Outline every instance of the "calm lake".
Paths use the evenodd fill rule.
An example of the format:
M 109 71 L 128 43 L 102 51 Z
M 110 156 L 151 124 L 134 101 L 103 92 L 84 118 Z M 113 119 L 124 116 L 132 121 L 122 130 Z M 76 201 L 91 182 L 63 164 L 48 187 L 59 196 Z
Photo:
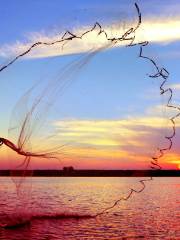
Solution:
M 112 177 L 59 177 L 43 178 L 39 177 L 29 178 L 22 183 L 19 189 L 19 199 L 17 196 L 14 182 L 8 177 L 0 177 L 0 214 L 2 220 L 5 215 L 13 212 L 15 218 L 19 213 L 22 216 L 32 216 L 31 223 L 20 228 L 8 229 L 0 228 L 0 240 L 46 240 L 57 239 L 68 240 L 95 239 L 99 240 L 110 239 L 116 240 L 117 239 L 180 239 L 180 178 L 159 178 L 154 178 L 154 180 L 146 183 L 148 187 L 141 193 L 135 194 L 127 201 L 123 201 L 110 211 L 96 218 L 78 218 L 73 216 L 93 215 L 112 205 L 118 199 L 128 194 L 130 188 L 140 189 L 141 185 L 137 182 L 142 178 Z M 13 209 L 16 204 L 16 210 Z M 17 179 L 13 180 L 17 183 Z

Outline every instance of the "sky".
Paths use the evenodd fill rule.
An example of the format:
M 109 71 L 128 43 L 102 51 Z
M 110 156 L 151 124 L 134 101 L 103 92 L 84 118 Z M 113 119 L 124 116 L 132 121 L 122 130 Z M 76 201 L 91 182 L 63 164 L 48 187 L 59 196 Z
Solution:
M 81 40 L 73 40 L 64 45 L 56 44 L 51 47 L 36 47 L 28 54 L 0 73 L 1 86 L 0 91 L 0 127 L 1 137 L 7 138 L 17 145 L 24 120 L 29 110 L 36 106 L 34 111 L 31 115 L 21 137 L 25 139 L 23 150 L 30 152 L 45 152 L 56 146 L 58 159 L 31 158 L 30 168 L 37 169 L 58 169 L 68 165 L 80 169 L 149 169 L 151 157 L 155 155 L 158 148 L 162 148 L 167 145 L 166 135 L 171 134 L 172 128 L 168 120 L 175 112 L 165 107 L 168 96 L 160 96 L 159 88 L 162 80 L 149 78 L 148 74 L 155 73 L 155 69 L 148 61 L 138 57 L 139 53 L 139 46 L 128 47 L 124 43 L 106 47 L 107 41 L 104 35 L 97 35 L 98 27 L 93 32 L 88 34 Z M 60 1 L 34 0 L 26 2 L 19 0 L 12 1 L 8 0 L 1 3 L 0 44 L 0 65 L 2 66 L 19 54 L 27 50 L 33 43 L 41 41 L 50 42 L 60 39 L 67 30 L 79 35 L 93 26 L 95 22 L 99 22 L 110 37 L 119 36 L 131 26 L 135 26 L 138 20 L 137 13 L 133 1 L 99 1 L 81 1 Z M 135 42 L 149 41 L 149 45 L 144 50 L 146 55 L 154 59 L 160 67 L 165 67 L 170 74 L 166 86 L 173 89 L 173 103 L 179 105 L 180 78 L 179 65 L 180 26 L 179 1 L 146 1 L 137 0 L 142 16 L 142 23 L 136 33 Z M 177 118 L 176 123 L 176 134 L 172 148 L 159 162 L 164 169 L 180 169 L 179 147 L 180 135 L 179 131 L 180 123 Z M 19 162 L 23 162 L 23 158 L 3 145 L 0 149 L 0 168 L 5 169 L 17 166 Z M 36 101 L 41 96 L 40 103 L 36 105 Z M 104 47 L 98 51 L 93 53 L 94 50 Z

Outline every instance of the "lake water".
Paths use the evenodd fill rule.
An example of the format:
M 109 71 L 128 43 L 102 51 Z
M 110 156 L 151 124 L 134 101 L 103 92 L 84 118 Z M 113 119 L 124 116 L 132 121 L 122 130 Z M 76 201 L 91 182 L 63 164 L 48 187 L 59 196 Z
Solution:
M 123 201 L 110 212 L 95 218 L 82 218 L 77 216 L 93 215 L 112 205 L 119 198 L 127 195 L 130 187 L 140 189 L 139 178 L 107 178 L 95 177 L 88 178 L 84 177 L 36 178 L 29 179 L 22 184 L 19 192 L 20 200 L 18 200 L 14 185 L 10 178 L 4 177 L 0 177 L 0 219 L 2 224 L 7 213 L 15 219 L 19 213 L 20 216 L 31 217 L 31 223 L 19 228 L 8 229 L 0 228 L 0 240 L 46 240 L 57 239 L 68 240 L 95 239 L 99 240 L 110 239 L 116 240 L 117 239 L 180 239 L 180 178 L 156 178 L 152 181 L 147 183 L 146 189 L 141 193 L 135 194 L 127 201 Z M 12 209 L 17 205 L 15 210 Z

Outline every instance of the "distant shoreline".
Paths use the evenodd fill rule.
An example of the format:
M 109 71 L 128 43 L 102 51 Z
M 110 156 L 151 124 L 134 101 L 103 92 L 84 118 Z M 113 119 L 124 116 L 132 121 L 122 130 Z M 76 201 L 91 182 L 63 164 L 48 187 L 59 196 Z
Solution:
M 180 177 L 180 170 L 69 170 L 41 170 L 33 170 L 33 174 L 32 176 L 32 172 L 28 170 L 24 174 L 24 172 L 20 170 L 18 171 L 4 170 L 0 170 L 0 177 L 13 175 L 14 176 L 23 176 L 23 175 L 27 176 L 42 177 L 152 177 Z

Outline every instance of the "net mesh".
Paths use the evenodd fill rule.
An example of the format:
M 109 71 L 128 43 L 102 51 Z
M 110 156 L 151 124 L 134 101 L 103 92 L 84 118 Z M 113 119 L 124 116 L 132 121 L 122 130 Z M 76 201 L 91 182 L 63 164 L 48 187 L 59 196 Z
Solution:
M 135 32 L 141 27 L 141 13 L 137 4 L 135 4 L 137 18 L 130 26 L 122 28 L 117 32 L 109 26 L 105 28 L 98 21 L 91 27 L 84 29 L 77 33 L 66 31 L 61 38 L 51 42 L 36 42 L 0 68 L 0 73 L 13 65 L 23 64 L 17 61 L 32 55 L 34 51 L 39 51 L 40 55 L 46 50 L 55 46 L 61 56 L 54 59 L 49 64 L 52 73 L 40 80 L 36 73 L 43 71 L 44 65 L 38 64 L 44 59 L 39 59 L 36 67 L 35 76 L 36 82 L 19 100 L 14 108 L 10 122 L 8 138 L 0 138 L 1 143 L 5 145 L 8 151 L 12 183 L 8 183 L 11 189 L 9 199 L 15 199 L 8 203 L 9 207 L 8 211 L 1 207 L 1 226 L 7 226 L 20 225 L 29 221 L 34 217 L 49 216 L 49 217 L 68 216 L 67 212 L 71 212 L 70 217 L 96 217 L 108 212 L 121 202 L 129 199 L 133 194 L 142 192 L 146 186 L 146 182 L 151 181 L 153 178 L 142 178 L 135 183 L 128 184 L 118 191 L 113 203 L 107 200 L 111 197 L 104 194 L 102 189 L 97 203 L 97 195 L 93 193 L 94 182 L 87 182 L 81 191 L 81 196 L 91 198 L 91 201 L 86 201 L 82 204 L 79 197 L 79 191 L 71 189 L 63 188 L 64 193 L 57 191 L 59 183 L 54 184 L 54 188 L 50 187 L 47 192 L 37 193 L 33 188 L 33 170 L 40 167 L 55 168 L 72 165 L 76 168 L 120 169 L 127 169 L 131 167 L 138 169 L 153 169 L 158 170 L 162 168 L 160 162 L 166 152 L 171 149 L 173 139 L 176 133 L 175 120 L 179 115 L 180 109 L 171 103 L 172 99 L 172 90 L 167 83 L 169 73 L 164 67 L 160 67 L 154 59 L 148 55 L 149 47 L 148 41 L 137 41 Z M 57 192 L 56 203 L 52 205 L 50 199 Z M 80 204 L 81 210 L 75 211 Z M 59 214 L 59 205 L 63 206 Z M 57 72 L 56 77 L 53 72 Z

